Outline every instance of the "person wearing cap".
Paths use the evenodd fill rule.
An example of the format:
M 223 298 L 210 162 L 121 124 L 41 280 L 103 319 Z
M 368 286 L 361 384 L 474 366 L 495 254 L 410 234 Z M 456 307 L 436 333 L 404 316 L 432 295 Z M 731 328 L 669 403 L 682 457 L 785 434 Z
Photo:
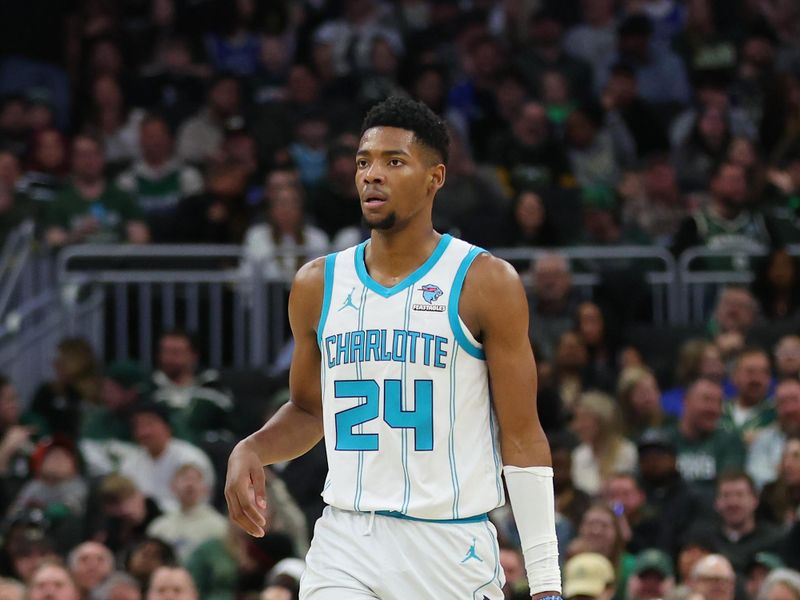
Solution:
M 689 586 L 692 591 L 702 594 L 704 598 L 716 600 L 735 600 L 736 576 L 729 560 L 721 554 L 709 554 L 696 563 L 692 571 Z
M 137 406 L 131 417 L 134 438 L 138 447 L 123 458 L 120 467 L 120 473 L 130 478 L 145 495 L 154 499 L 164 511 L 176 509 L 179 503 L 172 488 L 172 482 L 177 471 L 187 463 L 195 464 L 200 468 L 210 489 L 214 490 L 215 480 L 214 470 L 209 458 L 202 450 L 188 442 L 173 437 L 169 411 L 163 404 L 151 402 Z
M 651 548 L 643 551 L 637 555 L 635 565 L 628 583 L 627 600 L 653 600 L 667 597 L 675 586 L 674 571 L 671 559 L 666 553 L 659 549 Z
M 800 572 L 791 569 L 779 567 L 773 570 L 765 579 L 759 591 L 757 598 L 758 600 L 800 600 Z M 754 594 L 751 598 L 756 598 Z
M 613 566 L 609 560 L 601 554 L 590 552 L 584 552 L 574 556 L 567 561 L 564 568 L 564 581 L 562 597 L 566 600 L 610 600 L 614 596 L 616 579 Z
M 177 205 L 181 199 L 202 193 L 204 186 L 202 174 L 194 167 L 183 163 L 175 154 L 173 134 L 166 119 L 156 114 L 148 114 L 142 120 L 139 126 L 140 157 L 130 168 L 120 174 L 116 181 L 118 187 L 134 197 L 143 211 L 154 241 L 158 243 L 176 241 L 174 229 Z
M 757 598 L 759 591 L 762 587 L 763 582 L 772 571 L 784 567 L 784 562 L 778 555 L 770 552 L 757 552 L 750 560 L 746 572 L 745 588 L 750 598 Z

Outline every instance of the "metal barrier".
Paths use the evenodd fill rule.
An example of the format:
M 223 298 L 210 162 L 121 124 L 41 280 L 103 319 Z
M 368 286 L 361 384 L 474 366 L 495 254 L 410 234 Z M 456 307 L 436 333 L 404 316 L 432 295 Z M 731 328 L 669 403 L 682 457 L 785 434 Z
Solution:
M 570 260 L 573 264 L 572 282 L 574 287 L 584 291 L 587 297 L 591 297 L 591 291 L 602 283 L 602 271 L 606 268 L 623 271 L 637 261 L 644 272 L 645 281 L 652 290 L 653 312 L 653 320 L 655 324 L 675 323 L 680 322 L 681 317 L 678 311 L 678 288 L 676 274 L 676 263 L 673 255 L 664 248 L 652 246 L 620 246 L 614 247 L 594 246 L 549 249 L 541 248 L 499 248 L 491 250 L 493 254 L 511 262 L 526 261 L 531 262 L 547 255 L 557 254 Z M 586 272 L 575 269 L 581 262 Z M 658 263 L 658 268 L 654 268 L 654 263 Z

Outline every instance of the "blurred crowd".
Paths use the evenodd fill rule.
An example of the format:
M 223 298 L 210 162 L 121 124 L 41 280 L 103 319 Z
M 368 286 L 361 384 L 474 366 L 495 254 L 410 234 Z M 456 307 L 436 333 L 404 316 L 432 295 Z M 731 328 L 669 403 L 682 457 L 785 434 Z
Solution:
M 305 260 L 365 239 L 354 176 L 360 122 L 370 105 L 397 94 L 423 101 L 446 121 L 452 142 L 447 182 L 434 203 L 435 228 L 488 248 L 537 247 L 548 251 L 532 264 L 516 264 L 529 290 L 530 335 L 539 366 L 539 411 L 554 453 L 557 518 L 566 598 L 753 600 L 800 600 L 800 273 L 789 245 L 800 241 L 800 4 L 794 0 L 97 0 L 0 2 L 0 244 L 22 221 L 33 220 L 44 252 L 80 243 L 223 243 L 243 245 L 243 270 L 263 269 L 268 277 L 289 278 Z M 260 404 L 235 389 L 242 381 L 205 368 L 192 331 L 161 331 L 153 372 L 134 361 L 107 362 L 81 337 L 61 340 L 51 379 L 30 398 L 17 398 L 15 382 L 0 377 L 0 597 L 38 600 L 172 598 L 285 600 L 295 598 L 326 469 L 323 449 L 268 471 L 270 534 L 251 539 L 228 524 L 220 491 L 229 448 L 287 400 L 281 364 L 266 385 L 256 381 Z M 698 327 L 655 326 L 642 262 L 631 258 L 603 264 L 568 260 L 559 250 L 567 246 L 655 246 L 678 255 L 697 245 L 723 254 L 703 261 L 706 269 L 755 274 L 753 284 L 724 286 L 704 300 L 709 319 Z M 524 571 L 511 512 L 502 507 L 491 515 L 499 531 L 507 598 L 526 598 Z M 590 298 L 574 279 L 588 271 L 600 278 Z M 767 251 L 763 261 L 724 254 Z

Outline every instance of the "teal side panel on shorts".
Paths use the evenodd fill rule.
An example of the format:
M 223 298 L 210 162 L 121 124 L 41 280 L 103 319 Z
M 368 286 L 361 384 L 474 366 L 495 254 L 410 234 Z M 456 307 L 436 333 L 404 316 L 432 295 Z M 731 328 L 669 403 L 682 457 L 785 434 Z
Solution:
M 487 522 L 484 524 L 489 538 L 491 547 L 492 547 L 495 561 L 495 566 L 493 572 L 492 578 L 490 579 L 480 586 L 474 591 L 472 596 L 473 600 L 481 600 L 478 595 L 485 587 L 491 584 L 495 581 L 497 581 L 498 588 L 502 588 L 499 579 L 499 556 L 495 537 L 492 533 Z

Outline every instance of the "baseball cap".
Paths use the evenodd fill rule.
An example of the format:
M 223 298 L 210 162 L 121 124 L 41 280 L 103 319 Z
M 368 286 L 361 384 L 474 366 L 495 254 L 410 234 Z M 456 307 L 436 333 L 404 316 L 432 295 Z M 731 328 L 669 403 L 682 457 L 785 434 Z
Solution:
M 645 549 L 637 555 L 633 571 L 633 574 L 638 575 L 645 572 L 651 571 L 655 571 L 663 577 L 671 577 L 674 573 L 673 567 L 670 559 L 663 551 L 656 549 Z
M 124 388 L 129 389 L 146 384 L 148 380 L 148 375 L 144 368 L 134 361 L 123 360 L 112 363 L 105 371 L 105 377 L 115 382 Z
M 613 584 L 615 580 L 614 568 L 609 560 L 601 554 L 588 552 L 576 555 L 567 561 L 564 570 L 564 576 L 563 597 L 567 599 L 576 596 L 588 596 L 595 597 L 604 591 L 608 586 Z
M 668 452 L 672 454 L 676 454 L 676 448 L 674 442 L 668 434 L 662 429 L 651 428 L 644 431 L 638 441 L 637 446 L 639 452 L 649 449 L 660 449 Z

